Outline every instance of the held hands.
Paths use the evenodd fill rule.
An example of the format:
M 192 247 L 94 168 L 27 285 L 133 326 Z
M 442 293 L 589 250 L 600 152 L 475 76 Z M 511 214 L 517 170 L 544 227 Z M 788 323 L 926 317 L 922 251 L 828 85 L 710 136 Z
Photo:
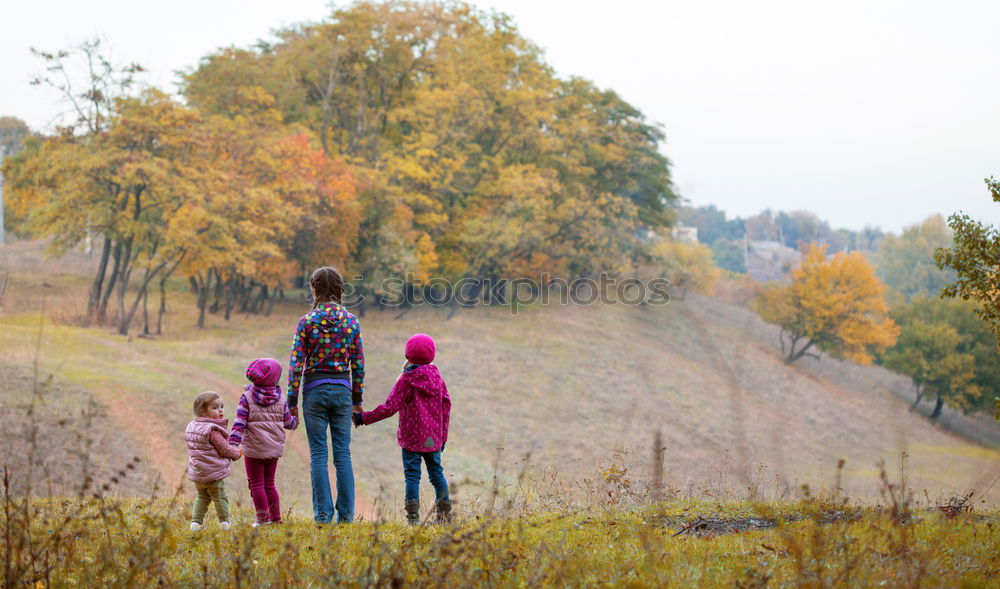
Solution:
M 290 407 L 289 410 L 290 414 L 297 419 L 298 417 L 298 408 L 297 406 L 295 407 Z
M 363 421 L 362 414 L 359 410 L 353 413 L 352 417 L 355 428 L 359 427 L 359 426 L 363 425 Z

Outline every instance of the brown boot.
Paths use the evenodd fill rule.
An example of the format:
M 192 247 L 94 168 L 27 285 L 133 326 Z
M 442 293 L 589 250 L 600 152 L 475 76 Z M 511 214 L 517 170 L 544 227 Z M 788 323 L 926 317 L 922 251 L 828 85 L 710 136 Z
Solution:
M 420 512 L 419 499 L 405 500 L 405 508 L 407 521 L 409 525 L 415 525 L 419 524 L 420 518 Z
M 437 522 L 450 524 L 452 521 L 452 503 L 450 499 L 445 499 L 436 502 L 436 508 Z

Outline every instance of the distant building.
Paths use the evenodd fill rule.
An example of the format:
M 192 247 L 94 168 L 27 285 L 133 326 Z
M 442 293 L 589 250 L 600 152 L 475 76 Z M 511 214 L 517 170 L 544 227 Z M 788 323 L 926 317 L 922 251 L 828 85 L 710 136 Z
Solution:
M 788 272 L 799 265 L 802 255 L 798 250 L 786 246 L 776 241 L 768 240 L 764 241 L 749 241 L 746 247 L 746 260 L 747 272 L 754 280 L 762 282 L 784 279 Z
M 679 225 L 673 227 L 671 230 L 671 235 L 674 240 L 689 243 L 696 243 L 698 240 L 698 231 L 697 227 L 691 227 Z

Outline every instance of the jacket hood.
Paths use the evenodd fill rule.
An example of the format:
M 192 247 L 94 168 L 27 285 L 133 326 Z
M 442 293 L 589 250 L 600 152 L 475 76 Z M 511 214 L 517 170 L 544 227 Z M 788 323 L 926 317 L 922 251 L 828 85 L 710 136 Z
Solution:
M 221 419 L 214 419 L 214 418 L 198 416 L 193 420 L 196 422 L 200 422 L 209 423 L 220 426 L 224 428 L 228 428 L 228 419 L 225 418 Z
M 348 317 L 348 312 L 343 306 L 336 303 L 329 302 L 327 303 L 322 303 L 312 310 L 308 316 L 308 322 L 313 328 L 325 333 L 336 331 L 339 327 Z
M 262 387 L 250 384 L 244 386 L 244 392 L 251 396 L 254 402 L 262 406 L 268 406 L 273 404 L 283 397 L 280 385 L 266 387 Z
M 408 384 L 422 395 L 431 397 L 440 395 L 443 383 L 437 368 L 435 365 L 428 364 L 426 365 L 418 365 L 404 373 L 404 378 Z

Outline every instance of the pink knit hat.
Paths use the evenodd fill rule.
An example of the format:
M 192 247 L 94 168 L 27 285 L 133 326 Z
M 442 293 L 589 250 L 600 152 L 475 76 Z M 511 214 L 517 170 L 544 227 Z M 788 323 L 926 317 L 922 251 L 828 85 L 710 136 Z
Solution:
M 407 360 L 414 364 L 430 364 L 434 359 L 436 350 L 434 341 L 429 335 L 423 334 L 415 334 L 408 339 L 405 346 L 405 356 Z
M 264 387 L 273 386 L 277 384 L 280 378 L 282 369 L 280 364 L 277 360 L 270 358 L 258 358 L 251 362 L 248 367 L 246 373 L 246 377 L 255 385 L 259 387 Z

